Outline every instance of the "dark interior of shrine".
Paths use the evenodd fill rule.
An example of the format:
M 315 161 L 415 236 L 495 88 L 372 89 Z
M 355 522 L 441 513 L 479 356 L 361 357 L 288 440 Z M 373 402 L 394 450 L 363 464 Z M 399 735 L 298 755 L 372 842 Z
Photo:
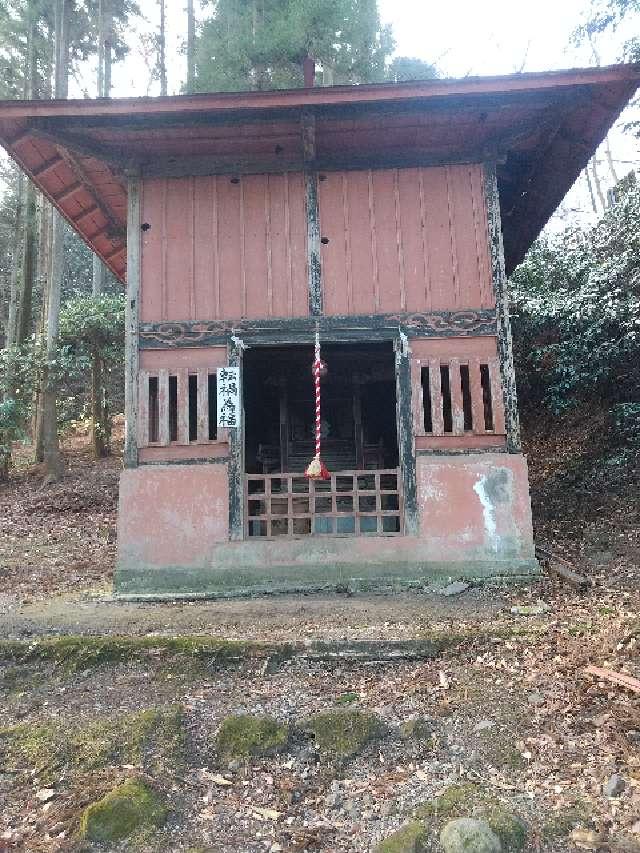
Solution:
M 322 426 L 322 457 L 330 471 L 396 468 L 398 464 L 395 367 L 392 344 L 386 343 L 328 344 L 322 346 L 322 360 L 328 368 L 321 384 Z M 243 376 L 246 441 L 245 448 L 245 466 L 248 474 L 303 471 L 314 455 L 314 387 L 312 367 L 314 358 L 313 346 L 282 346 L 248 348 L 244 355 Z

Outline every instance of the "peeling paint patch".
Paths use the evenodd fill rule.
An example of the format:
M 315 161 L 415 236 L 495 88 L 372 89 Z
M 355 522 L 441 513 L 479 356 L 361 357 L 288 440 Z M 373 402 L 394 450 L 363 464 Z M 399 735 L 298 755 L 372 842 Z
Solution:
M 497 545 L 495 509 L 489 493 L 488 485 L 488 477 L 484 474 L 476 482 L 473 487 L 474 492 L 477 494 L 482 506 L 484 525 L 490 543 L 494 550 L 497 550 Z

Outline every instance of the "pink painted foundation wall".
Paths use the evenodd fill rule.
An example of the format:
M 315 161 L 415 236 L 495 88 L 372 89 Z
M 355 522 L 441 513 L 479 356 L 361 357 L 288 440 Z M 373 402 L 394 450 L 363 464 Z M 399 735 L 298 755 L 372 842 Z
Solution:
M 487 453 L 456 456 L 420 455 L 416 461 L 416 470 L 420 527 L 420 537 L 424 542 L 425 558 L 431 560 L 477 560 L 534 559 L 533 534 L 526 458 L 520 454 Z
M 124 470 L 121 475 L 118 521 L 118 564 L 122 566 L 152 568 L 184 568 L 201 567 L 206 564 L 215 545 L 228 540 L 228 488 L 227 467 L 224 463 L 195 465 L 147 466 Z

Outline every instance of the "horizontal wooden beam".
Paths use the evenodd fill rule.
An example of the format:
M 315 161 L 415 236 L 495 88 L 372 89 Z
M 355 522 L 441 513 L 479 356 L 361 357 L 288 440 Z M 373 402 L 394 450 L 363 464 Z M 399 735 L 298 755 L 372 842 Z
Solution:
M 221 345 L 227 343 L 232 336 L 241 337 L 246 344 L 312 343 L 318 322 L 323 339 L 337 342 L 359 340 L 396 340 L 401 332 L 409 337 L 455 337 L 496 336 L 495 311 L 490 308 L 464 311 L 345 316 L 330 316 L 249 320 L 194 321 L 144 323 L 140 324 L 139 345 L 141 349 L 165 349 Z
M 427 153 L 423 150 L 366 156 L 354 155 L 306 160 L 301 156 L 297 158 L 222 158 L 204 155 L 185 156 L 178 158 L 157 159 L 139 164 L 142 178 L 159 177 L 183 177 L 187 176 L 277 174 L 306 171 L 323 172 L 391 168 L 410 168 L 481 163 L 491 159 L 495 161 L 504 159 L 497 150 L 482 149 L 456 155 Z
M 128 156 L 123 149 L 105 145 L 80 134 L 71 134 L 64 130 L 57 128 L 55 124 L 46 119 L 33 119 L 29 126 L 29 130 L 34 136 L 39 137 L 51 143 L 62 147 L 81 156 L 94 158 L 106 162 L 119 174 L 123 171 L 127 163 Z

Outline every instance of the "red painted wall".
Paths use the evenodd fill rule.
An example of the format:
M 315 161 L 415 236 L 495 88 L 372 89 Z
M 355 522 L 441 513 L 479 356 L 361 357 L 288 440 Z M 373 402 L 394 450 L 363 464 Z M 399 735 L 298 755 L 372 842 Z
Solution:
M 320 175 L 319 190 L 324 308 L 326 314 L 360 314 L 488 308 L 493 306 L 482 173 L 480 165 L 457 165 L 440 167 L 332 172 Z M 308 311 L 306 223 L 304 180 L 299 172 L 281 175 L 221 176 L 146 179 L 142 188 L 142 222 L 150 226 L 142 234 L 141 321 L 145 322 L 306 316 Z
M 146 179 L 143 184 L 141 221 L 151 226 L 142 233 L 141 321 L 284 317 L 303 316 L 308 313 L 305 201 L 302 175 L 289 173 L 282 175 L 255 175 L 232 179 L 227 176 Z
M 326 241 L 322 248 L 324 307 L 327 314 L 347 314 L 449 310 L 494 307 L 481 165 L 455 165 L 439 167 L 333 172 L 322 176 L 319 187 L 321 232 Z

